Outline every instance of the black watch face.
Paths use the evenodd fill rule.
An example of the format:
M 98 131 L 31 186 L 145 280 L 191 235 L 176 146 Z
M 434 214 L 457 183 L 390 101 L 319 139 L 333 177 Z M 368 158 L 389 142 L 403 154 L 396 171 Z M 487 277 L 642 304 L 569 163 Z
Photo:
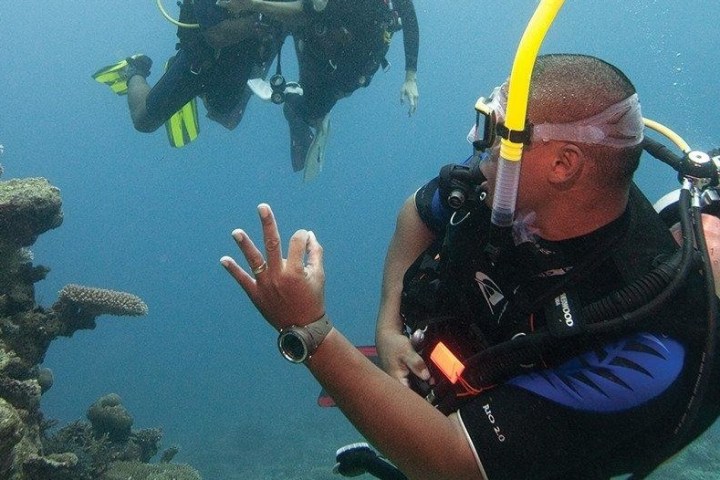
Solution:
M 307 352 L 305 344 L 295 335 L 291 333 L 289 333 L 282 336 L 281 343 L 281 349 L 284 356 L 289 360 L 295 362 L 301 362 L 305 360 Z

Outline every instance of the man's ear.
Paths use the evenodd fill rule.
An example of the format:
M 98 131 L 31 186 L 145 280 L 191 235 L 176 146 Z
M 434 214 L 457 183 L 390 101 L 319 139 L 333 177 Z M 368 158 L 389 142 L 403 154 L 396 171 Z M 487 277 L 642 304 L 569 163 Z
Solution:
M 577 180 L 585 167 L 587 159 L 580 148 L 576 145 L 571 143 L 561 143 L 555 151 L 555 155 L 551 163 L 550 178 L 551 183 L 562 183 Z

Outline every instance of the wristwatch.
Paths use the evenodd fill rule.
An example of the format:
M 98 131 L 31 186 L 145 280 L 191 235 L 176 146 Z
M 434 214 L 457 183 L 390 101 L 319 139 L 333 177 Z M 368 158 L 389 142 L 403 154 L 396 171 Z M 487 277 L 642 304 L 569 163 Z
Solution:
M 321 318 L 311 323 L 304 326 L 292 326 L 281 329 L 278 339 L 278 347 L 284 358 L 293 363 L 302 363 L 312 356 L 331 329 L 332 325 L 328 316 L 325 313 Z

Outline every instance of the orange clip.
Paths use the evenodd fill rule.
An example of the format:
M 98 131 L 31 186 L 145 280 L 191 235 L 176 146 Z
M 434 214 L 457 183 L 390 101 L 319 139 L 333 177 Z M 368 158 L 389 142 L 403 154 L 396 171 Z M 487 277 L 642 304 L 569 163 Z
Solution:
M 461 376 L 465 368 L 461 361 L 441 342 L 439 342 L 431 353 L 430 358 L 433 362 L 442 372 L 452 384 L 455 384 Z

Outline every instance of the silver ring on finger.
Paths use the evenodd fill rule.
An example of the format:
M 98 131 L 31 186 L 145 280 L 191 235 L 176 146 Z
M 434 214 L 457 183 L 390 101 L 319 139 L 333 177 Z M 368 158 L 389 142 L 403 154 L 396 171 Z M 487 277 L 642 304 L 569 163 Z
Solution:
M 254 268 L 252 268 L 252 273 L 256 276 L 265 271 L 268 267 L 267 261 L 263 261 L 260 265 Z

